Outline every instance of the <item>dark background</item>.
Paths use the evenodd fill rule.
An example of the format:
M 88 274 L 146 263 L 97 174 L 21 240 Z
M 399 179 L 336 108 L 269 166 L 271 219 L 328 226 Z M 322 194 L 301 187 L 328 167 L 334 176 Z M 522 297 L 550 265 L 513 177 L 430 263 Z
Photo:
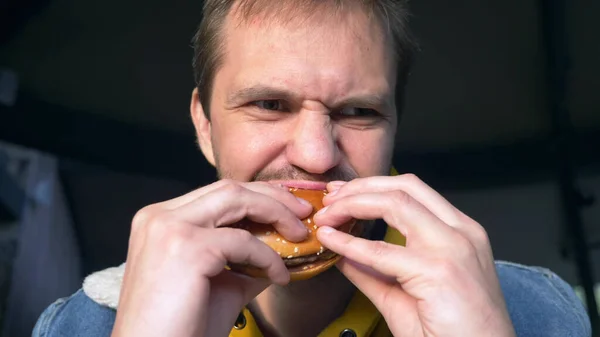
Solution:
M 131 219 L 135 211 L 147 204 L 171 198 L 214 180 L 216 175 L 196 147 L 188 108 L 192 85 L 190 41 L 200 17 L 202 1 L 147 1 L 0 0 L 0 255 L 1 259 L 0 295 L 4 336 L 28 336 L 41 310 L 57 298 L 74 292 L 88 273 L 124 262 Z M 406 108 L 398 134 L 395 164 L 399 171 L 415 173 L 484 225 L 489 232 L 496 258 L 549 267 L 574 286 L 586 302 L 595 305 L 591 289 L 600 279 L 600 207 L 592 198 L 600 192 L 600 46 L 598 42 L 600 1 L 587 0 L 561 1 L 427 1 L 412 1 L 412 25 L 421 48 L 408 86 Z

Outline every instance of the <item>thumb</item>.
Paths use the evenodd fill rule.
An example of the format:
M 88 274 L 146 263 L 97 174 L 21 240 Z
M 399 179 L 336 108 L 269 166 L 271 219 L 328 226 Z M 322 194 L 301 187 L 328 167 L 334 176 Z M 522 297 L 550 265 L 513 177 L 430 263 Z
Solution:
M 242 301 L 241 305 L 245 306 L 268 287 L 272 284 L 268 279 L 256 278 L 233 272 L 223 272 L 214 279 L 219 285 L 220 288 L 226 288 L 229 293 L 236 294 L 236 301 Z
M 206 321 L 204 325 L 208 327 L 205 332 L 205 336 L 218 336 L 227 335 L 237 318 L 241 310 L 255 297 L 261 292 L 268 287 L 270 281 L 261 279 L 255 279 L 245 276 L 235 274 L 231 272 L 225 271 L 211 279 L 210 292 L 207 315 L 201 318 Z
M 393 287 L 396 281 L 392 278 L 382 274 L 369 267 L 347 258 L 342 258 L 337 265 L 338 269 L 366 296 L 370 299 L 373 304 L 377 306 L 381 301 L 381 295 L 386 293 L 389 288 Z
M 405 327 L 414 326 L 418 319 L 416 315 L 416 300 L 403 291 L 400 284 L 393 278 L 382 274 L 369 267 L 343 257 L 338 263 L 337 267 L 373 304 L 383 316 L 389 326 L 398 324 Z

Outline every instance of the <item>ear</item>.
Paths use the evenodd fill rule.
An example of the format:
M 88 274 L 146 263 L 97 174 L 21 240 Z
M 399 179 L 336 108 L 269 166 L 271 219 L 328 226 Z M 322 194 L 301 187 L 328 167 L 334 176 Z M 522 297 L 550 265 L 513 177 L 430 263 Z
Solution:
M 191 117 L 195 128 L 199 146 L 205 157 L 211 165 L 215 166 L 214 152 L 213 152 L 211 132 L 211 124 L 205 114 L 202 106 L 197 88 L 195 88 L 192 93 L 190 108 Z

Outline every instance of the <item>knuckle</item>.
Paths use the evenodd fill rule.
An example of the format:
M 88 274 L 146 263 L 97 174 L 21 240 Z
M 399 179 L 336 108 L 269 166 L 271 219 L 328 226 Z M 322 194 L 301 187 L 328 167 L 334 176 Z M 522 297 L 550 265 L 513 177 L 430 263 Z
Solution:
M 187 245 L 188 237 L 184 232 L 185 232 L 184 228 L 175 228 L 171 230 L 167 231 L 162 231 L 163 235 L 161 235 L 160 240 L 164 246 L 162 247 L 168 256 L 181 256 L 183 251 L 185 251 Z
M 238 184 L 237 182 L 231 179 L 224 179 L 219 181 L 222 186 L 237 186 Z
M 473 226 L 472 231 L 473 240 L 475 241 L 474 244 L 478 246 L 485 246 L 489 245 L 490 240 L 487 232 L 484 228 L 484 227 L 478 224 L 475 226 Z
M 235 228 L 221 228 L 220 230 L 222 229 L 224 233 L 222 234 L 230 236 L 231 240 L 233 240 L 238 243 L 241 244 L 249 243 L 253 241 L 254 237 L 249 231 L 241 229 Z
M 150 238 L 156 237 L 161 238 L 175 232 L 176 228 L 169 228 L 172 227 L 178 227 L 176 226 L 171 226 L 173 222 L 172 216 L 167 212 L 159 212 L 151 215 L 147 220 L 144 226 Z
M 222 179 L 217 181 L 212 184 L 213 187 L 217 187 L 217 188 L 232 184 L 235 182 L 231 179 Z
M 243 190 L 243 187 L 242 187 L 236 182 L 232 180 L 225 180 L 224 179 L 223 184 L 220 188 L 221 191 L 225 193 L 238 193 Z
M 452 240 L 454 248 L 453 247 L 454 254 L 459 261 L 463 261 L 472 257 L 476 256 L 477 252 L 473 244 L 465 237 L 461 235 L 456 235 L 456 238 Z
M 136 227 L 138 227 L 143 224 L 147 222 L 155 211 L 155 207 L 154 205 L 150 205 L 142 208 L 135 213 L 132 220 L 132 225 Z
M 371 253 L 375 261 L 380 261 L 380 258 L 384 257 L 386 255 L 388 246 L 385 241 L 372 241 L 371 244 Z
M 175 219 L 171 211 L 161 211 L 159 212 L 155 212 L 148 220 L 148 224 L 149 224 L 154 227 L 164 227 L 172 224 L 175 220 Z
M 412 197 L 410 197 L 410 195 L 405 192 L 400 190 L 392 191 L 389 200 L 397 207 L 405 207 L 410 206 L 413 202 Z
M 421 184 L 423 183 L 421 179 L 416 176 L 415 174 L 411 173 L 407 173 L 400 176 L 400 177 L 405 183 L 409 185 L 416 184 Z
M 389 254 L 389 248 L 387 243 L 383 241 L 370 241 L 368 244 L 368 250 L 367 257 L 371 264 L 375 269 L 379 269 L 385 262 Z
M 210 233 L 207 231 L 193 226 L 181 225 L 162 229 L 160 237 L 155 237 L 156 246 L 167 256 L 189 263 L 189 265 L 193 265 L 199 262 L 198 258 L 205 255 L 210 245 L 206 243 L 209 242 L 211 238 L 201 237 Z

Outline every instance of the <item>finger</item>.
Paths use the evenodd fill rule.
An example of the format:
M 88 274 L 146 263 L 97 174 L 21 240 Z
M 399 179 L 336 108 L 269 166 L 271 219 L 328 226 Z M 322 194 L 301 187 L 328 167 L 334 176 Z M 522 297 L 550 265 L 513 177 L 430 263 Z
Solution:
M 318 227 L 323 225 L 335 227 L 352 218 L 369 220 L 381 218 L 390 226 L 396 228 L 407 238 L 406 245 L 410 247 L 424 248 L 429 247 L 454 247 L 453 250 L 457 251 L 459 247 L 470 252 L 472 247 L 481 266 L 485 268 L 493 268 L 493 254 L 486 231 L 478 224 L 469 227 L 449 226 L 423 205 L 403 191 L 395 190 L 395 191 L 367 194 L 350 195 L 327 206 L 325 212 L 314 216 L 315 223 Z
M 282 185 L 270 184 L 266 182 L 260 182 L 244 183 L 228 179 L 223 179 L 197 189 L 176 198 L 171 199 L 162 203 L 162 205 L 167 209 L 172 209 L 180 207 L 206 194 L 214 191 L 228 185 L 243 185 L 251 189 L 257 190 L 261 187 L 266 187 L 261 191 L 265 192 L 266 188 L 270 188 L 270 195 L 274 195 L 273 190 L 278 190 L 285 193 L 288 189 Z
M 204 195 L 224 186 L 228 184 L 238 183 L 231 180 L 223 179 L 224 180 L 219 180 L 211 184 L 198 188 L 178 197 L 159 203 L 160 206 L 165 209 L 174 209 L 182 206 Z
M 402 283 L 420 269 L 418 262 L 404 247 L 392 244 L 382 241 L 373 241 L 360 238 L 334 229 L 330 227 L 321 227 L 317 232 L 318 239 L 325 247 L 338 254 L 346 258 L 371 268 L 377 272 L 389 277 L 395 278 L 397 282 Z
M 218 234 L 211 238 L 209 245 L 210 249 L 221 261 L 221 263 L 207 264 L 205 266 L 215 266 L 207 272 L 207 276 L 213 277 L 219 274 L 223 271 L 222 267 L 228 263 L 232 263 L 253 266 L 265 271 L 268 279 L 277 284 L 284 285 L 288 283 L 290 278 L 289 273 L 282 259 L 275 251 L 248 232 L 240 229 L 230 228 L 219 228 Z
M 290 209 L 298 218 L 302 219 L 310 215 L 313 210 L 313 206 L 306 200 L 297 197 L 292 194 L 287 187 L 279 187 L 269 183 L 264 183 L 253 183 L 243 184 L 242 186 L 252 191 L 266 195 L 280 202 Z
M 396 277 L 383 274 L 365 265 L 363 265 L 347 257 L 343 257 L 335 266 L 356 286 L 361 290 L 364 290 L 360 287 L 365 287 L 365 295 L 370 288 L 379 287 L 397 284 Z
M 342 185 L 338 190 L 328 194 L 324 199 L 324 204 L 328 205 L 340 199 L 350 195 L 365 193 L 388 192 L 398 190 L 404 191 L 428 209 L 445 223 L 452 226 L 460 226 L 464 214 L 428 185 L 414 175 L 393 176 L 395 177 L 382 176 L 356 179 Z
M 407 238 L 407 244 L 422 243 L 428 245 L 446 245 L 457 235 L 456 231 L 447 225 L 420 203 L 404 192 L 397 190 L 392 192 L 372 193 L 367 193 L 352 195 L 339 199 L 316 214 L 314 218 L 316 226 L 327 226 L 336 227 L 352 219 L 372 220 L 383 219 L 388 225 L 397 229 Z
M 402 291 L 400 286 L 397 282 L 394 277 L 390 277 L 380 273 L 369 267 L 361 264 L 348 258 L 343 258 L 337 263 L 336 267 L 377 307 L 383 307 L 382 304 L 386 301 L 386 297 L 389 296 L 392 288 L 398 288 L 395 292 L 394 305 L 403 313 L 408 314 L 413 311 L 415 304 L 415 300 L 407 294 Z
M 324 204 L 328 205 L 346 196 L 363 193 L 389 192 L 397 190 L 404 191 L 426 208 L 443 222 L 448 225 L 458 230 L 464 237 L 468 239 L 481 255 L 482 263 L 487 263 L 492 257 L 492 253 L 487 233 L 482 226 L 459 210 L 437 192 L 413 174 L 407 174 L 393 177 L 386 176 L 363 178 L 356 179 L 346 183 L 331 182 L 326 188 L 334 190 L 339 186 L 338 190 L 328 194 L 324 199 Z
M 249 302 L 268 287 L 274 281 L 264 278 L 256 278 L 241 274 L 229 271 L 225 271 L 211 279 L 211 283 L 218 284 L 218 288 L 221 293 L 218 298 L 224 302 L 233 303 L 237 300 L 237 291 L 242 290 L 244 297 L 240 307 Z M 217 317 L 221 316 L 217 313 L 211 313 Z
M 164 203 L 164 206 L 168 209 L 172 209 L 180 207 L 202 196 L 229 185 L 240 185 L 250 190 L 270 196 L 274 199 L 279 201 L 284 204 L 301 219 L 309 215 L 313 209 L 312 205 L 307 201 L 296 197 L 291 193 L 290 193 L 288 188 L 281 185 L 273 184 L 266 182 L 261 182 L 241 183 L 229 180 L 222 180 L 174 199 L 172 199 Z
M 246 218 L 254 222 L 272 225 L 277 232 L 292 242 L 298 242 L 305 239 L 308 233 L 306 228 L 294 213 L 282 203 L 266 195 L 252 191 L 239 185 L 231 184 L 222 187 L 200 197 L 172 211 L 172 215 L 178 217 L 181 221 L 205 227 L 220 227 L 237 223 Z

